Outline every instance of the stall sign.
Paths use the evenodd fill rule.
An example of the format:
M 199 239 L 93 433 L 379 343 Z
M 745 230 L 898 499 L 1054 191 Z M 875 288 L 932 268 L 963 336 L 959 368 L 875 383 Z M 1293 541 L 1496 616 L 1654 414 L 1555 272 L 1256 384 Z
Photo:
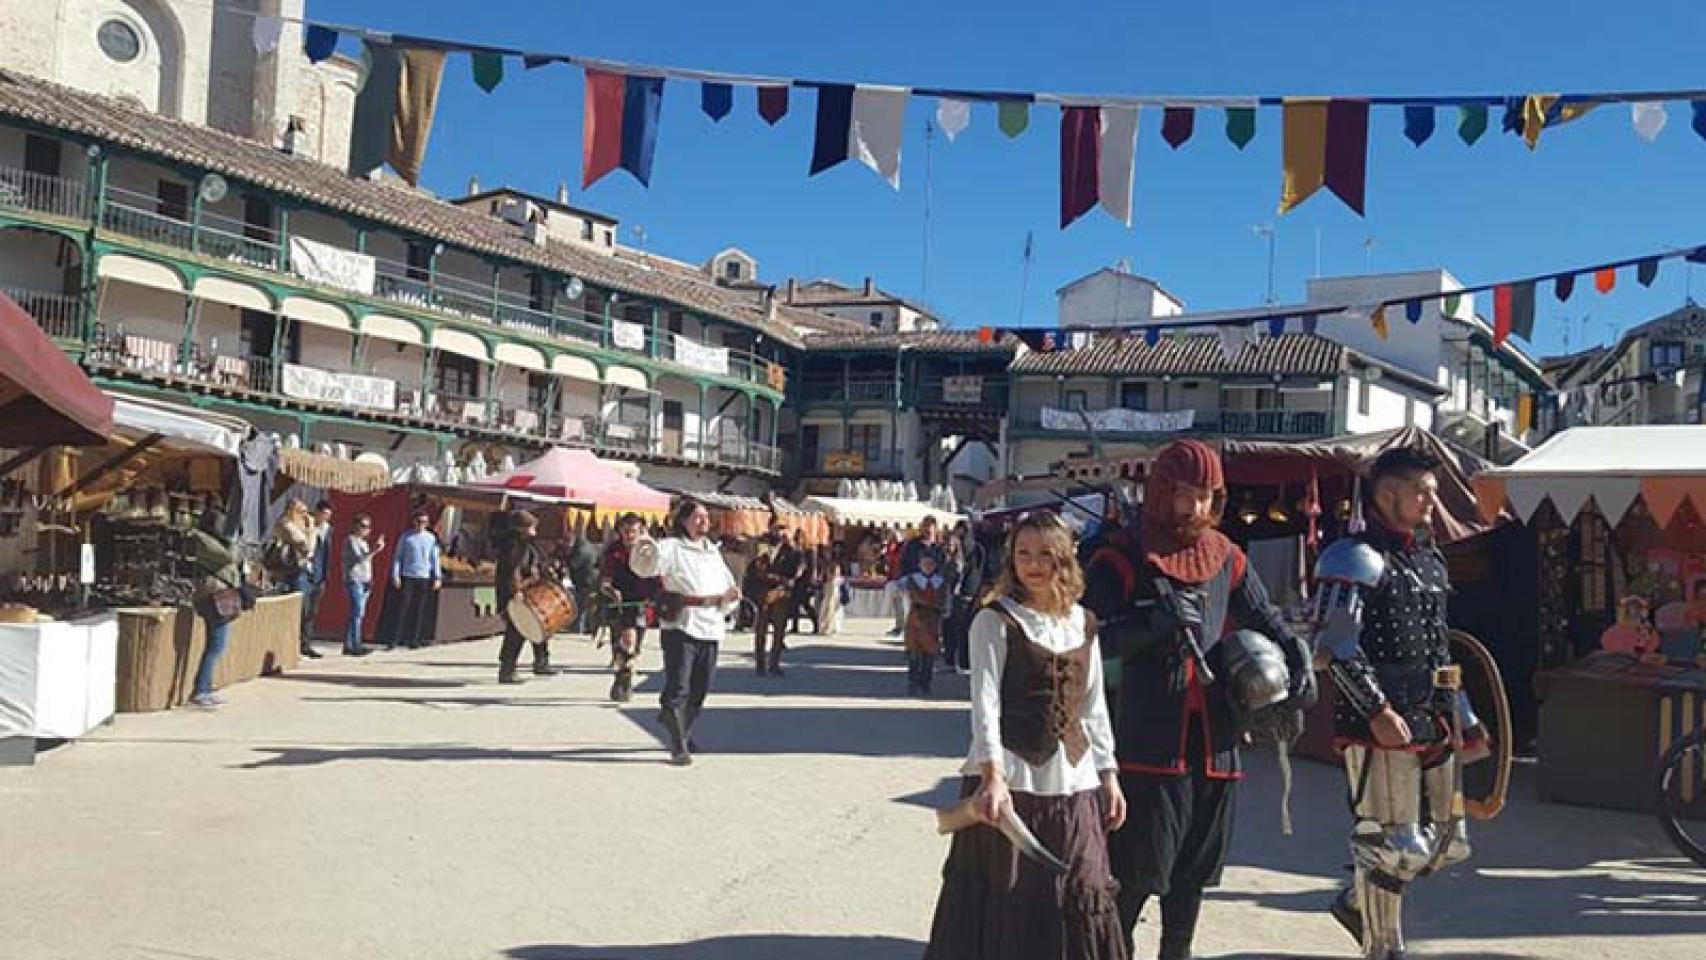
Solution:
M 857 475 L 865 472 L 866 464 L 864 453 L 855 451 L 844 451 L 825 454 L 824 466 L 826 473 L 837 475 Z
M 674 334 L 675 359 L 682 364 L 713 374 L 727 375 L 729 371 L 729 352 L 727 348 L 706 346 L 689 339 L 679 334 Z
M 617 348 L 640 352 L 644 352 L 646 335 L 645 327 L 640 324 L 622 321 L 613 321 L 611 325 L 612 337 L 612 342 Z
M 295 274 L 309 281 L 353 292 L 372 295 L 375 287 L 376 262 L 373 257 L 299 237 L 289 237 L 290 268 Z
M 396 383 L 388 379 L 348 373 L 338 373 L 292 364 L 284 364 L 282 371 L 282 391 L 288 396 L 304 399 L 390 411 L 396 409 Z
M 1117 408 L 1094 411 L 1064 410 L 1045 406 L 1041 411 L 1041 426 L 1047 430 L 1083 432 L 1087 417 L 1090 428 L 1100 432 L 1159 433 L 1177 432 L 1191 429 L 1194 424 L 1195 409 L 1163 412 L 1149 412 Z
M 959 376 L 949 376 L 944 379 L 944 402 L 950 404 L 977 404 L 982 401 L 983 387 L 983 377 L 974 375 L 963 375 Z

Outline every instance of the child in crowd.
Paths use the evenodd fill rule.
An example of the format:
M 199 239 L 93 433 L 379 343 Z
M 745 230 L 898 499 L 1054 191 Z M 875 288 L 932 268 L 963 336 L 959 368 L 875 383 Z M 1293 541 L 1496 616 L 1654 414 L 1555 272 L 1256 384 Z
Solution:
M 903 579 L 902 584 L 909 602 L 904 631 L 904 642 L 909 668 L 909 693 L 913 695 L 930 695 L 936 655 L 940 652 L 942 633 L 943 611 L 947 597 L 944 578 L 938 571 L 937 558 L 932 552 L 924 552 L 919 559 L 919 569 Z

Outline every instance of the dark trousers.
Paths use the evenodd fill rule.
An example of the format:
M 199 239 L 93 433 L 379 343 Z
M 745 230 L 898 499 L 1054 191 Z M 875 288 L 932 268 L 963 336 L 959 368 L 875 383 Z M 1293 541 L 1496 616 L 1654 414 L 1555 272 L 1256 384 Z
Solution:
M 702 709 L 716 672 L 719 642 L 690 636 L 682 631 L 670 629 L 662 632 L 662 641 L 665 677 L 660 703 L 665 713 L 673 713 L 680 721 L 683 734 L 689 734 Z
M 969 601 L 956 597 L 950 615 L 944 620 L 943 645 L 942 656 L 945 663 L 958 667 L 969 667 L 969 630 L 970 620 L 974 612 Z
M 790 618 L 793 611 L 793 600 L 789 597 L 760 607 L 757 617 L 754 632 L 754 644 L 756 667 L 760 673 L 779 670 Z M 767 659 L 767 640 L 769 646 Z
M 793 598 L 792 625 L 792 632 L 799 634 L 803 632 L 800 627 L 800 621 L 803 616 L 812 623 L 812 634 L 821 633 L 821 626 L 818 622 L 816 603 L 821 588 L 807 588 L 796 593 Z
M 935 654 L 920 652 L 910 652 L 908 658 L 909 692 L 927 694 L 931 692 L 931 684 L 934 672 Z
M 503 638 L 499 653 L 500 673 L 513 673 L 517 666 L 522 648 L 527 642 L 505 616 Z M 548 647 L 546 643 L 533 643 L 533 661 L 536 666 L 549 662 Z
M 314 635 L 314 623 L 324 595 L 326 587 L 325 583 L 315 584 L 310 583 L 303 597 L 300 643 L 305 647 L 309 645 Z
M 401 603 L 396 636 L 397 643 L 405 647 L 413 648 L 428 645 L 431 625 L 428 621 L 427 611 L 431 599 L 432 583 L 431 579 L 403 577 L 401 581 Z

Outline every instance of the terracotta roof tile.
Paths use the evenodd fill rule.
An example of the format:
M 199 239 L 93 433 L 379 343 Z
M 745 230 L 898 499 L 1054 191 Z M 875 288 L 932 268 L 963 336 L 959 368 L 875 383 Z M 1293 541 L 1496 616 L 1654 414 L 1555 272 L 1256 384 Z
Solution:
M 1010 336 L 993 342 L 985 342 L 979 339 L 978 332 L 965 330 L 941 330 L 907 333 L 881 333 L 868 330 L 855 334 L 816 334 L 806 337 L 805 346 L 810 351 L 894 350 L 904 347 L 910 350 L 927 352 L 995 354 L 1013 355 L 1019 342 Z
M 1218 335 L 1188 335 L 1181 344 L 1165 338 L 1151 348 L 1141 336 L 1100 337 L 1088 348 L 1043 353 L 1026 350 L 1019 355 L 1010 369 L 1017 375 L 1256 375 L 1331 376 L 1340 373 L 1348 351 L 1343 345 L 1313 334 L 1285 334 L 1279 337 L 1264 337 L 1229 359 L 1224 354 Z
M 625 293 L 670 301 L 717 318 L 766 333 L 789 345 L 801 343 L 794 327 L 820 315 L 798 308 L 780 307 L 775 322 L 749 297 L 720 289 L 712 282 L 555 242 L 540 247 L 524 238 L 516 227 L 484 213 L 468 210 L 397 185 L 357 178 L 309 158 L 285 154 L 262 143 L 210 128 L 164 117 L 104 96 L 83 92 L 7 70 L 0 70 L 0 116 L 26 121 L 62 133 L 114 144 L 134 153 L 196 167 L 350 216 L 493 256 L 571 274 Z

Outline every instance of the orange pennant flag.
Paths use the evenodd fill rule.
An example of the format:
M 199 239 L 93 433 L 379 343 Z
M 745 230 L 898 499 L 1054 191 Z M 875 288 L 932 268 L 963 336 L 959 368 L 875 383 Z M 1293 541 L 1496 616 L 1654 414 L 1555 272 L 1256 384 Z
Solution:
M 1329 103 L 1327 99 L 1289 99 L 1283 105 L 1283 170 L 1282 193 L 1279 212 L 1283 214 L 1301 203 L 1325 184 Z
M 1387 340 L 1389 336 L 1389 328 L 1385 316 L 1386 304 L 1379 304 L 1371 314 L 1371 325 L 1374 331 L 1381 340 Z
M 1684 500 L 1688 499 L 1692 488 L 1699 485 L 1698 479 L 1684 476 L 1649 476 L 1641 479 L 1641 493 L 1648 509 L 1657 524 L 1661 529 L 1668 525 Z
M 1504 508 L 1506 501 L 1506 485 L 1503 478 L 1482 473 L 1471 479 L 1476 501 L 1477 512 L 1484 523 L 1491 524 L 1497 520 Z
M 1602 294 L 1609 294 L 1616 287 L 1616 270 L 1611 267 L 1595 272 L 1595 286 L 1597 291 Z
M 1519 396 L 1517 411 L 1517 423 L 1519 435 L 1528 433 L 1533 427 L 1534 411 L 1534 395 L 1530 392 L 1524 392 Z

